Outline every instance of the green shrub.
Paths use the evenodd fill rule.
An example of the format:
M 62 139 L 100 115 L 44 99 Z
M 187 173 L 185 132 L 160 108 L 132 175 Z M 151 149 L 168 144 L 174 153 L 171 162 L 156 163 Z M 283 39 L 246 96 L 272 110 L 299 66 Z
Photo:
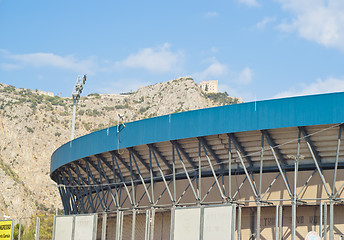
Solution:
M 116 105 L 115 108 L 118 109 L 129 109 L 130 107 L 128 103 L 127 103 L 123 105 Z
M 88 97 L 92 97 L 92 96 L 96 98 L 100 98 L 100 94 L 98 93 L 92 93 L 87 95 Z
M 238 99 L 236 98 L 229 97 L 227 92 L 223 92 L 225 93 L 204 93 L 205 97 L 220 105 L 227 105 L 234 104 L 238 103 Z
M 27 130 L 27 132 L 32 133 L 35 131 L 31 128 L 26 126 L 25 127 Z
M 139 111 L 141 114 L 148 110 L 150 107 L 151 106 L 146 106 L 148 107 L 141 107 L 139 110 Z

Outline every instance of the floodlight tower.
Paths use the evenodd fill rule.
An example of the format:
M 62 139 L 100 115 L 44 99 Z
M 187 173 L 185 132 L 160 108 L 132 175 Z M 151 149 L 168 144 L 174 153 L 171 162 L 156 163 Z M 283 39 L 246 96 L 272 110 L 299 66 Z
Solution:
M 86 80 L 86 74 L 84 74 L 82 78 L 82 80 L 80 76 L 78 76 L 75 86 L 75 88 L 72 94 L 73 100 L 73 112 L 72 123 L 71 136 L 71 140 L 75 139 L 74 138 L 75 126 L 76 110 L 76 106 L 81 94 L 83 89 L 83 85 L 85 84 Z

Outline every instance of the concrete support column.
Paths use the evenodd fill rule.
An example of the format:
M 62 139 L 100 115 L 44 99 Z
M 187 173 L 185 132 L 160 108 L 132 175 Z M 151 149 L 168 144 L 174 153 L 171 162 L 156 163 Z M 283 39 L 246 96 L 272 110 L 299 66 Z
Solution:
M 136 211 L 134 208 L 132 215 L 132 234 L 131 236 L 132 240 L 135 240 L 135 236 L 136 222 Z
M 320 205 L 320 209 L 319 222 L 319 235 L 322 239 L 323 235 L 323 204 L 321 201 Z
M 279 226 L 278 222 L 279 218 L 279 205 L 276 205 L 275 214 L 275 240 L 278 240 L 279 238 L 279 232 L 278 230 Z
M 260 226 L 261 222 L 260 224 L 261 214 L 261 202 L 257 202 L 257 216 L 255 217 L 257 217 L 256 221 L 257 219 L 256 234 L 256 240 L 260 240 L 260 230 L 261 232 Z
M 330 226 L 329 226 L 330 228 L 330 238 L 328 239 L 333 240 L 334 238 L 334 202 L 331 198 L 330 203 L 330 224 L 329 222 Z
M 324 216 L 324 232 L 323 239 L 326 240 L 327 240 L 327 204 L 325 201 L 324 206 L 324 212 L 323 210 Z
M 296 202 L 295 197 L 292 201 L 292 219 L 291 234 L 291 238 L 292 240 L 296 240 Z
M 107 213 L 105 213 L 103 214 L 102 223 L 102 231 L 101 240 L 106 240 L 106 236 L 107 224 Z
M 279 208 L 279 239 L 282 239 L 283 233 L 283 206 L 280 205 Z
M 238 212 L 237 216 L 238 214 L 237 221 L 237 240 L 241 240 L 241 222 L 242 210 L 241 206 L 238 206 Z M 231 225 L 234 225 L 234 234 L 235 232 L 235 221 L 234 224 Z M 234 217 L 234 221 L 236 218 L 237 217 Z M 232 214 L 235 216 L 235 213 Z M 234 239 L 233 237 L 232 239 Z

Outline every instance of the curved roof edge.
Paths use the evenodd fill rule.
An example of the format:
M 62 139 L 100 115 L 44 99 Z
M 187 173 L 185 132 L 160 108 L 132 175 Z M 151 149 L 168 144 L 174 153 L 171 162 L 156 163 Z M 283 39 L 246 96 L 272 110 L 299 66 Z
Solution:
M 63 145 L 54 152 L 51 158 L 51 165 L 50 174 L 58 168 L 70 162 L 92 155 L 123 148 L 152 143 L 173 140 L 218 134 L 278 128 L 339 123 L 344 122 L 344 92 L 335 93 L 276 99 L 253 102 L 196 110 L 168 115 L 127 123 L 125 129 L 122 125 L 108 128 L 80 137 Z

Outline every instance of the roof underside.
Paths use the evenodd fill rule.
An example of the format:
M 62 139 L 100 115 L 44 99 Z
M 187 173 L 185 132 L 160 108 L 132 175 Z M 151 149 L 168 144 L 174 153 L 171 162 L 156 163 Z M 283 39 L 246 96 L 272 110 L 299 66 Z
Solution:
M 94 181 L 98 183 L 130 182 L 133 175 L 133 180 L 140 181 L 139 175 L 146 179 L 150 179 L 150 163 L 152 166 L 154 176 L 159 178 L 163 174 L 167 178 L 172 177 L 173 158 L 175 163 L 176 175 L 184 179 L 185 175 L 183 164 L 190 175 L 194 172 L 196 175 L 200 160 L 202 169 L 202 175 L 210 175 L 211 170 L 209 161 L 216 171 L 228 171 L 229 158 L 231 158 L 231 170 L 233 174 L 244 174 L 240 158 L 241 157 L 248 171 L 259 172 L 262 149 L 263 145 L 263 172 L 278 171 L 277 162 L 287 171 L 294 169 L 294 157 L 297 156 L 298 141 L 300 145 L 299 170 L 315 169 L 315 160 L 323 168 L 333 168 L 336 158 L 338 135 L 341 128 L 339 124 L 329 124 L 313 126 L 250 131 L 244 132 L 212 135 L 201 137 L 196 137 L 170 141 L 166 141 L 109 151 L 79 159 L 64 165 L 58 169 L 52 174 L 52 178 L 57 181 L 61 172 L 69 172 L 73 178 L 87 178 L 92 176 Z M 344 150 L 339 150 L 339 167 L 343 166 Z M 77 172 L 76 166 L 83 170 Z

